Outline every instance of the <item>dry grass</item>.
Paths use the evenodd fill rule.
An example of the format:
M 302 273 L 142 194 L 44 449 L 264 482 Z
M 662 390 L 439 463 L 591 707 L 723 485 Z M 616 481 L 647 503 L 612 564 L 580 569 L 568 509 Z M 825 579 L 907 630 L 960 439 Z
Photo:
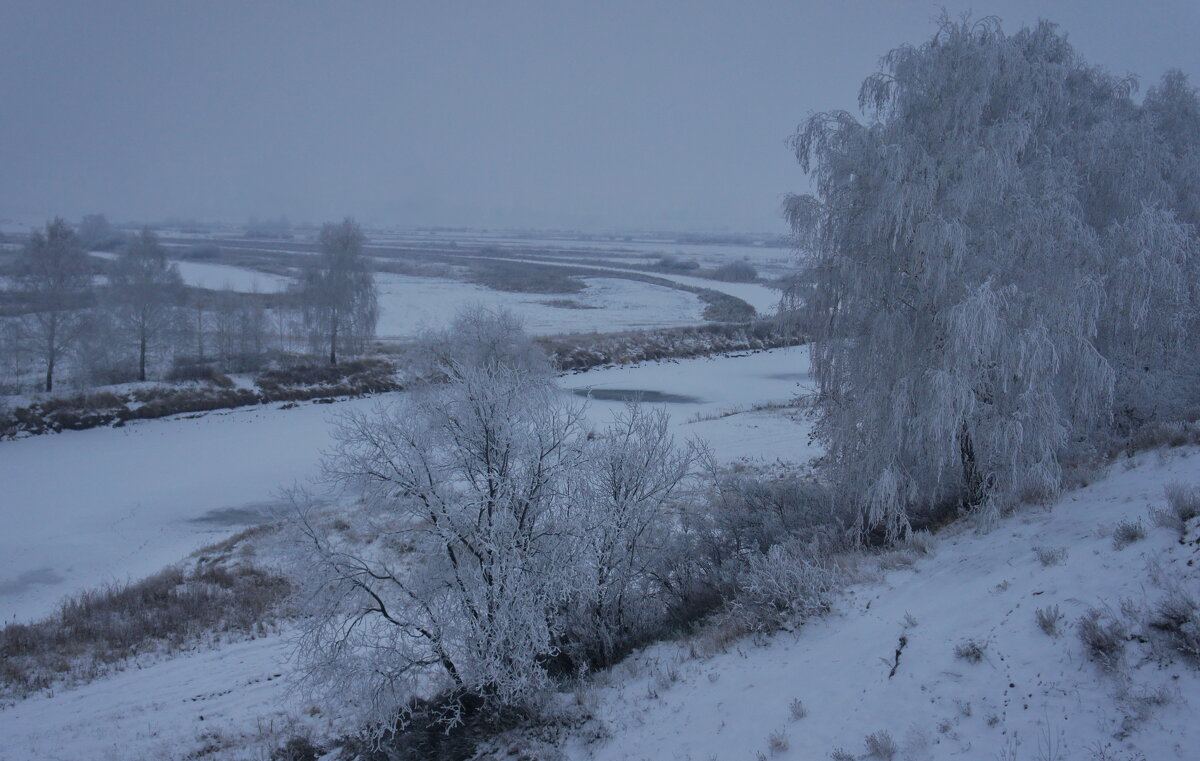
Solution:
M 253 636 L 266 634 L 266 626 L 275 619 L 276 609 L 288 591 L 288 583 L 280 577 L 246 565 L 230 568 L 210 566 L 189 574 L 174 566 L 138 582 L 84 591 L 65 601 L 53 616 L 31 624 L 11 623 L 0 629 L 0 695 L 25 696 L 62 680 L 87 682 L 111 670 L 116 664 L 147 652 L 177 652 L 216 632 Z

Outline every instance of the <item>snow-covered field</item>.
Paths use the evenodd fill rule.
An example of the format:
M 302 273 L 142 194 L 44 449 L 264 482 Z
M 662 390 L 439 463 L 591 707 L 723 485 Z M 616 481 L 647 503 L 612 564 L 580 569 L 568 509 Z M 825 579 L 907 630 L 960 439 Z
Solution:
M 215 412 L 204 416 L 133 422 L 121 428 L 104 428 L 0 442 L 0 482 L 7 486 L 0 543 L 0 621 L 31 619 L 48 613 L 63 596 L 87 587 L 145 576 L 246 525 L 264 520 L 280 503 L 281 489 L 308 480 L 328 442 L 332 416 L 339 411 L 370 408 L 387 397 L 284 410 L 268 407 Z M 807 352 L 801 347 L 744 356 L 695 359 L 597 371 L 562 378 L 564 388 L 632 389 L 699 398 L 695 404 L 662 403 L 672 414 L 677 434 L 708 438 L 717 456 L 727 461 L 742 458 L 808 458 L 806 427 L 776 412 L 751 412 L 690 425 L 688 418 L 792 398 L 807 372 Z M 593 401 L 593 418 L 603 424 L 618 402 Z
M 389 338 L 412 336 L 429 327 L 444 328 L 465 305 L 473 304 L 510 309 L 524 319 L 526 330 L 533 334 L 548 334 L 599 331 L 610 332 L 635 329 L 702 323 L 703 305 L 694 294 L 672 288 L 619 278 L 587 278 L 587 289 L 575 294 L 528 294 L 499 291 L 471 283 L 443 278 L 409 276 L 389 273 L 375 273 L 380 309 L 378 336 Z M 586 308 L 576 308 L 550 305 L 554 300 L 566 300 Z

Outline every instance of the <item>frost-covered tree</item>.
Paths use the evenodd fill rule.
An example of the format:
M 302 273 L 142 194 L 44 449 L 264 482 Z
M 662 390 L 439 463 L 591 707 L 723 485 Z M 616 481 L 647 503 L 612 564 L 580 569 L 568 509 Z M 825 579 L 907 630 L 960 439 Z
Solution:
M 299 290 L 311 341 L 315 349 L 328 354 L 330 364 L 336 364 L 339 351 L 360 350 L 366 341 L 374 336 L 378 315 L 377 294 L 369 264 L 362 252 L 365 237 L 360 227 L 349 217 L 340 223 L 328 223 L 323 226 L 318 238 L 320 253 L 315 264 L 304 273 Z
M 389 408 L 343 417 L 327 467 L 328 476 L 353 488 L 366 505 L 355 529 L 381 539 L 374 551 L 346 546 L 340 535 L 309 530 L 320 582 L 316 605 L 301 651 L 311 674 L 357 700 L 371 720 L 388 721 L 427 686 L 478 696 L 502 705 L 519 704 L 547 683 L 541 660 L 554 652 L 555 616 L 570 592 L 568 534 L 574 505 L 566 497 L 568 475 L 576 472 L 586 438 L 578 407 L 559 403 L 556 391 L 518 368 L 491 362 L 483 366 L 463 366 L 452 380 L 409 393 Z
M 84 319 L 81 312 L 91 283 L 91 268 L 76 235 L 63 219 L 57 218 L 46 224 L 45 232 L 35 230 L 23 250 L 17 264 L 14 280 L 30 311 L 22 323 L 22 333 L 35 354 L 44 364 L 44 391 L 53 391 L 55 373 L 64 352 L 74 344 Z
M 598 435 L 584 424 L 583 407 L 555 387 L 552 374 L 530 361 L 528 337 L 482 325 L 486 312 L 472 311 L 457 323 L 464 332 L 437 345 L 438 380 L 408 392 L 391 406 L 343 417 L 324 468 L 330 480 L 347 488 L 351 506 L 331 517 L 313 509 L 299 512 L 306 628 L 298 651 L 309 683 L 362 711 L 365 721 L 387 727 L 414 698 L 440 694 L 481 700 L 493 707 L 521 705 L 537 697 L 562 665 L 599 661 L 624 646 L 633 632 L 657 619 L 638 620 L 653 584 L 645 570 L 655 551 L 655 533 L 667 524 L 667 506 L 687 472 L 691 454 L 675 451 L 663 416 L 631 408 Z M 510 323 L 492 314 L 495 328 Z
M 670 507 L 685 488 L 698 457 L 695 446 L 678 447 L 669 431 L 669 416 L 663 411 L 628 405 L 587 448 L 585 466 L 573 481 L 573 495 L 578 509 L 572 561 L 577 568 L 565 639 L 574 651 L 567 654 L 582 666 L 609 666 L 661 624 L 661 604 L 654 593 L 659 587 L 654 560 L 660 560 L 673 528 Z
M 816 287 L 807 304 L 818 392 L 815 402 L 818 434 L 827 446 L 842 497 L 859 508 L 864 527 L 881 527 L 890 537 L 907 530 L 913 511 L 1001 505 L 1053 492 L 1059 486 L 1062 455 L 1081 437 L 1109 424 L 1116 379 L 1143 347 L 1170 341 L 1172 314 L 1139 323 L 1115 304 L 1168 308 L 1184 299 L 1177 287 L 1195 241 L 1166 204 L 1163 151 L 1130 95 L 1133 84 L 1087 65 L 1049 22 L 1006 35 L 995 19 L 955 22 L 943 17 L 936 35 L 921 46 L 893 49 L 859 93 L 866 124 L 843 112 L 815 114 L 792 139 L 800 163 L 815 179 L 817 197 L 792 197 L 785 208 L 808 254 L 807 273 Z M 1157 284 L 1151 275 L 1120 281 L 1132 269 L 1171 274 L 1170 284 Z
M 183 282 L 177 267 L 167 259 L 165 250 L 156 234 L 148 227 L 133 238 L 108 272 L 111 294 L 111 309 L 120 330 L 134 347 L 137 358 L 137 380 L 147 380 L 147 359 L 177 323 L 177 308 L 183 301 Z

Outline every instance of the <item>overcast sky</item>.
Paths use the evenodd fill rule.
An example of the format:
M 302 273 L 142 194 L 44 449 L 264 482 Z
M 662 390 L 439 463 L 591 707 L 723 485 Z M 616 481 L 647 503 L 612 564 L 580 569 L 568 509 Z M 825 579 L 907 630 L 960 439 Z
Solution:
M 1200 2 L 1193 0 L 959 3 L 838 1 L 822 2 L 473 2 L 75 2 L 0 0 L 0 219 L 30 221 L 102 211 L 114 220 L 160 220 L 170 216 L 241 222 L 251 215 L 316 221 L 350 215 L 372 224 L 625 229 L 783 231 L 777 208 L 784 193 L 808 188 L 784 140 L 810 111 L 855 107 L 858 86 L 888 48 L 929 38 L 939 7 L 999 15 L 1009 31 L 1043 17 L 1059 22 L 1088 61 L 1153 82 L 1169 67 L 1183 68 L 1200 85 Z

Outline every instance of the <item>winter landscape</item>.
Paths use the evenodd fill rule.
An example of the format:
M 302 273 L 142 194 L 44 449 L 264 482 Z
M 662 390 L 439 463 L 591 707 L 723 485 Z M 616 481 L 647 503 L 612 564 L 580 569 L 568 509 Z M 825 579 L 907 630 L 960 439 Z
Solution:
M 1185 761 L 1200 758 L 1200 57 L 1200 10 L 1182 2 L 1148 10 L 1113 4 L 1034 6 L 1012 1 L 993 9 L 838 3 L 476 7 L 249 3 L 200 5 L 13 3 L 0 97 L 21 112 L 0 126 L 0 601 L 0 761 L 342 761 L 475 760 Z

